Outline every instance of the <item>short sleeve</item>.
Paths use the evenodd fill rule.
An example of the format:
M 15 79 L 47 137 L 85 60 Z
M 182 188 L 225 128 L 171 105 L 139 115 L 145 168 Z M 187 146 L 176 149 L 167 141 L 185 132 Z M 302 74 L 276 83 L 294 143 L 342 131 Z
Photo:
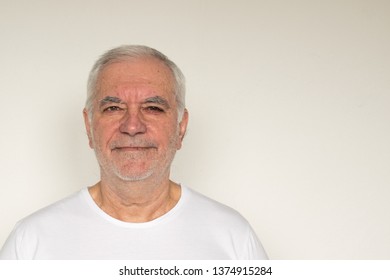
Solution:
M 246 260 L 268 260 L 268 257 L 262 245 L 253 230 L 250 227 L 249 235 L 248 233 L 247 243 L 242 256 L 241 259 Z
M 37 243 L 37 239 L 34 234 L 26 234 L 26 225 L 22 222 L 18 222 L 4 244 L 0 252 L 0 260 L 23 260 L 34 259 L 34 254 Z
M 16 227 L 15 227 L 7 239 L 0 251 L 0 259 L 3 260 L 17 260 L 18 258 L 17 247 L 17 231 Z

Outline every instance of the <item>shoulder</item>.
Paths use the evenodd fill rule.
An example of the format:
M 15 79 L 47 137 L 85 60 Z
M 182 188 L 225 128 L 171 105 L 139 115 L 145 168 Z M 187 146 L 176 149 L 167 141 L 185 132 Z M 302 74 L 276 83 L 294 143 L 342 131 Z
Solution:
M 267 259 L 267 256 L 261 244 L 252 228 L 246 219 L 237 211 L 232 208 L 203 195 L 191 189 L 184 189 L 185 197 L 185 201 L 186 219 L 191 221 L 191 228 L 199 234 L 207 235 L 212 240 L 226 251 L 228 251 L 232 259 Z
M 24 231 L 28 229 L 43 227 L 47 227 L 48 225 L 52 225 L 57 222 L 63 222 L 63 218 L 67 216 L 76 216 L 83 204 L 82 202 L 83 198 L 83 192 L 87 189 L 83 189 L 67 197 L 40 209 L 19 221 L 16 226 L 15 229 L 17 232 Z
M 195 216 L 203 220 L 222 224 L 226 227 L 227 226 L 233 227 L 244 228 L 249 229 L 249 224 L 247 221 L 239 212 L 232 208 L 206 196 L 195 191 L 189 188 L 185 188 L 186 196 L 186 208 Z
M 39 244 L 42 240 L 42 236 L 49 237 L 53 236 L 53 232 L 61 232 L 65 233 L 67 231 L 66 220 L 73 220 L 76 216 L 83 204 L 82 202 L 83 190 L 82 190 L 35 212 L 24 218 L 17 223 L 5 243 L 0 253 L 0 259 L 33 259 Z

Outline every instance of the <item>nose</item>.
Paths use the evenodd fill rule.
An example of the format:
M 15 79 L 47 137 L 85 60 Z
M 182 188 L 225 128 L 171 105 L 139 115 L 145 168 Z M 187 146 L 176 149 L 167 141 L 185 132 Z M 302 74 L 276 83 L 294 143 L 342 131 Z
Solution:
M 134 136 L 138 134 L 142 134 L 146 132 L 146 127 L 145 123 L 142 119 L 140 112 L 136 111 L 131 112 L 128 110 L 121 121 L 120 128 L 119 126 L 120 132 L 127 134 L 131 136 Z

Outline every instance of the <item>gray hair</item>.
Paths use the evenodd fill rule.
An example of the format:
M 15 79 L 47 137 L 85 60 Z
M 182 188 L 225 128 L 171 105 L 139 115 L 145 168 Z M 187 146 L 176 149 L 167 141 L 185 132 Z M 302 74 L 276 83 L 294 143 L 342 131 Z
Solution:
M 87 97 L 85 107 L 87 110 L 90 118 L 92 115 L 94 98 L 97 92 L 97 85 L 100 74 L 105 67 L 113 63 L 124 61 L 134 58 L 148 57 L 152 57 L 161 61 L 171 70 L 174 80 L 174 94 L 177 102 L 178 118 L 181 121 L 185 108 L 185 77 L 179 67 L 166 56 L 160 52 L 150 47 L 139 45 L 124 45 L 110 50 L 103 54 L 96 62 L 92 68 L 89 75 L 87 87 Z

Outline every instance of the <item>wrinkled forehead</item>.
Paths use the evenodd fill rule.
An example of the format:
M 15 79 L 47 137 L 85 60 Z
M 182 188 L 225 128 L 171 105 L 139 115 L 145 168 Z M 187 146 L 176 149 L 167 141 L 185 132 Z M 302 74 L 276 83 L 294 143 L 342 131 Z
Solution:
M 123 61 L 113 62 L 105 66 L 101 71 L 98 77 L 97 84 L 97 93 L 103 93 L 107 90 L 113 89 L 122 85 L 147 85 L 158 88 L 174 95 L 174 78 L 171 70 L 161 61 L 152 57 L 143 57 L 141 58 L 136 58 L 128 59 Z

